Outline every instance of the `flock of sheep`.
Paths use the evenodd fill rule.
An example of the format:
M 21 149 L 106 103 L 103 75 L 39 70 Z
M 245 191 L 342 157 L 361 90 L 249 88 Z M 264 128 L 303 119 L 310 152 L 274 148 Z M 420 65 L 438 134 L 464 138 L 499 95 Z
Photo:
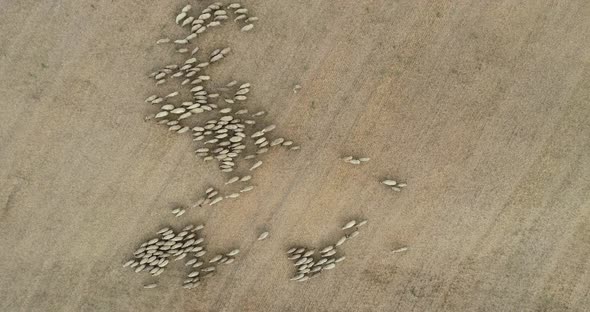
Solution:
M 176 17 L 176 24 L 191 31 L 183 38 L 176 39 L 164 38 L 155 41 L 159 45 L 173 45 L 175 53 L 191 54 L 183 63 L 166 65 L 148 75 L 159 88 L 176 80 L 179 87 L 166 95 L 152 94 L 144 101 L 158 108 L 157 112 L 146 117 L 146 120 L 155 120 L 157 124 L 165 126 L 168 130 L 179 134 L 190 133 L 196 145 L 195 154 L 205 161 L 215 161 L 223 175 L 238 171 L 238 165 L 247 163 L 247 171 L 253 172 L 262 166 L 264 155 L 273 149 L 282 148 L 295 151 L 301 148 L 291 140 L 273 135 L 276 125 L 264 124 L 260 119 L 266 115 L 265 111 L 251 112 L 246 106 L 252 86 L 249 82 L 239 83 L 235 80 L 218 86 L 207 72 L 208 67 L 217 64 L 230 54 L 231 47 L 218 48 L 203 57 L 195 43 L 207 30 L 221 26 L 232 15 L 242 32 L 251 31 L 258 18 L 250 15 L 248 10 L 239 3 L 224 5 L 216 1 L 198 13 L 190 5 L 186 5 Z M 167 227 L 157 231 L 157 236 L 141 244 L 124 266 L 132 268 L 136 272 L 147 272 L 153 277 L 162 274 L 170 262 L 185 259 L 184 264 L 190 268 L 182 287 L 189 289 L 198 286 L 204 278 L 215 273 L 218 265 L 233 263 L 240 249 L 234 249 L 207 258 L 205 238 L 200 234 L 205 226 L 191 224 L 178 231 Z M 301 247 L 294 247 L 288 250 L 288 258 L 293 260 L 297 270 L 291 279 L 302 282 L 334 267 L 346 258 L 339 254 L 339 247 L 348 240 L 358 235 L 359 229 L 368 222 L 352 220 L 343 226 L 344 235 L 336 242 L 317 251 Z M 252 174 L 234 175 L 228 178 L 222 189 L 208 188 L 203 196 L 187 209 L 216 205 L 225 200 L 236 199 L 255 188 L 251 183 Z M 385 179 L 382 183 L 396 191 L 400 191 L 407 184 Z M 348 156 L 343 161 L 357 165 L 370 159 Z M 184 215 L 187 208 L 177 207 L 171 211 L 177 217 Z M 240 185 L 237 191 L 223 192 L 232 184 Z M 264 231 L 258 235 L 258 240 L 268 239 L 269 231 Z M 147 288 L 155 288 L 158 284 L 153 282 L 143 286 Z M 294 92 L 302 88 L 297 85 Z

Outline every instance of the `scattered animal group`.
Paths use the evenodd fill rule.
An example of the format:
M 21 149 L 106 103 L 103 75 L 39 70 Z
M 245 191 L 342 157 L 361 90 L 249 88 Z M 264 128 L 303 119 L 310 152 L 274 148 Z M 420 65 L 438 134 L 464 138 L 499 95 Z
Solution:
M 186 258 L 185 266 L 192 268 L 184 282 L 183 287 L 189 289 L 198 286 L 202 278 L 215 273 L 217 264 L 229 264 L 235 261 L 235 256 L 239 253 L 239 249 L 234 249 L 228 252 L 215 255 L 207 261 L 204 259 L 207 253 L 204 238 L 199 232 L 204 228 L 204 225 L 196 225 L 190 224 L 178 232 L 168 227 L 163 228 L 156 232 L 158 237 L 153 238 L 141 244 L 139 248 L 133 253 L 133 258 L 124 264 L 124 267 L 132 267 L 136 273 L 144 272 L 148 272 L 154 277 L 159 275 L 164 272 L 171 260 L 176 261 L 181 260 Z M 157 287 L 157 283 L 151 283 L 143 286 L 148 289 Z
M 290 248 L 287 252 L 288 258 L 293 261 L 297 269 L 291 280 L 302 282 L 317 276 L 321 273 L 328 270 L 334 269 L 338 263 L 342 262 L 346 257 L 338 254 L 339 247 L 348 240 L 355 237 L 359 234 L 359 228 L 363 226 L 367 223 L 367 220 L 363 220 L 359 222 L 352 220 L 345 224 L 341 229 L 346 233 L 333 244 L 324 247 L 316 253 L 316 250 L 297 246 Z

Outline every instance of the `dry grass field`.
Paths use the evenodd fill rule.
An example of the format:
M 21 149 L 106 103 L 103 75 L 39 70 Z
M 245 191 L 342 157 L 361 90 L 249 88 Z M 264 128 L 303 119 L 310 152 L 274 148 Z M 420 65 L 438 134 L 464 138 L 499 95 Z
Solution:
M 178 219 L 169 212 L 175 205 L 189 205 L 210 185 L 221 185 L 227 178 L 214 165 L 195 158 L 190 135 L 176 135 L 143 118 L 155 109 L 142 101 L 159 88 L 146 76 L 159 66 L 185 58 L 166 46 L 155 46 L 156 39 L 183 34 L 173 19 L 186 2 L 119 0 L 76 1 L 72 0 L 0 0 L 0 302 L 0 311 L 417 311 L 590 311 L 590 3 L 586 0 L 556 1 L 411 1 L 247 1 L 243 3 L 260 19 L 253 30 L 243 34 L 232 21 L 202 38 L 203 50 L 229 45 L 233 52 L 210 72 L 213 79 L 248 81 L 254 85 L 247 106 L 268 111 L 264 120 L 277 124 L 276 133 L 302 144 L 300 151 L 269 151 L 253 179 L 256 189 L 234 201 L 225 201 L 216 206 L 190 210 Z M 160 276 L 158 289 L 142 288 L 149 276 L 121 267 L 138 245 L 163 226 L 203 222 L 210 252 L 240 247 L 240 256 L 197 289 L 186 290 L 179 287 L 186 272 L 181 263 L 174 263 Z M 335 269 L 304 283 L 289 281 L 294 268 L 283 252 L 294 243 L 317 247 L 339 237 L 342 224 L 350 218 L 367 218 L 369 222 L 356 239 L 342 246 L 347 259 Z M 377 183 L 386 176 L 407 181 L 408 187 L 398 194 Z M 371 161 L 357 167 L 338 160 L 349 154 L 370 157 Z M 257 243 L 256 238 L 262 227 L 270 230 L 270 238 Z M 410 247 L 405 253 L 390 252 L 402 246 Z M 190 2 L 197 9 L 212 2 Z M 297 83 L 303 87 L 295 94 L 292 89 Z

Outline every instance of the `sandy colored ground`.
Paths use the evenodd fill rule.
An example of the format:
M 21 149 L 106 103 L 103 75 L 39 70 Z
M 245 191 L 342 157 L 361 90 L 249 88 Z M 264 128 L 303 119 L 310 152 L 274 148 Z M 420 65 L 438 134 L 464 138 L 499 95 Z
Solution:
M 300 152 L 277 151 L 269 154 L 254 179 L 258 189 L 237 201 L 189 213 L 178 222 L 168 211 L 176 204 L 188 204 L 209 186 L 224 181 L 214 164 L 194 159 L 189 135 L 173 135 L 142 118 L 152 111 L 142 100 L 156 89 L 145 75 L 171 59 L 170 49 L 153 44 L 158 37 L 183 33 L 171 20 L 186 1 L 138 1 L 16 0 L 0 2 L 0 268 L 0 311 L 575 311 L 589 311 L 590 302 L 590 2 L 584 0 L 560 1 L 246 1 L 260 21 L 253 32 L 242 35 L 232 23 L 205 36 L 203 49 L 229 45 L 234 52 L 210 73 L 219 82 L 234 78 L 255 84 L 249 106 L 269 110 L 267 120 L 278 124 L 277 132 L 303 144 Z M 186 291 L 178 287 L 185 272 L 179 262 L 167 270 L 158 289 L 144 290 L 141 285 L 150 279 L 120 267 L 135 247 L 164 224 L 180 225 L 189 222 L 205 222 L 210 252 L 239 247 L 244 251 L 233 265 L 227 266 L 198 290 Z M 347 258 L 338 268 L 304 284 L 287 281 L 294 268 L 282 253 L 292 242 L 314 246 L 338 238 L 340 224 L 351 216 L 364 216 L 371 221 L 358 238 L 342 248 Z M 385 176 L 408 180 L 408 189 L 398 195 L 376 183 Z M 345 153 L 372 157 L 370 163 L 356 168 L 336 160 Z M 259 228 L 269 227 L 272 238 L 260 243 L 254 242 Z M 390 250 L 407 244 L 411 248 L 404 254 L 391 254 Z M 298 82 L 304 88 L 296 95 L 290 89 Z M 210 3 L 192 2 L 198 9 Z

